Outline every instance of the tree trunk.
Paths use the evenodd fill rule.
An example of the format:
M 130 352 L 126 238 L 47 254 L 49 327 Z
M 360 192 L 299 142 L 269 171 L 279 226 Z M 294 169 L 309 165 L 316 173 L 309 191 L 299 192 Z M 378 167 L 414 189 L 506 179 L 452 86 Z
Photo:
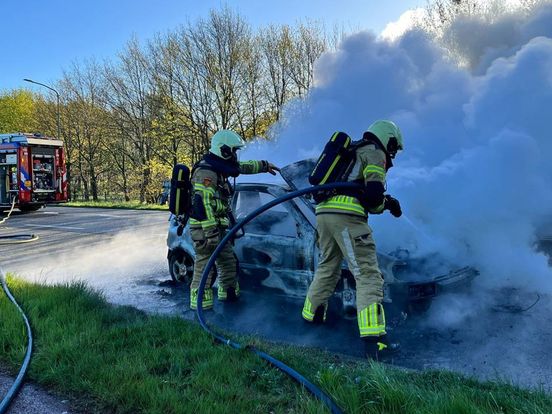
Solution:
M 93 201 L 98 201 L 98 188 L 97 177 L 95 173 L 95 169 L 93 164 L 90 164 L 89 172 L 90 176 L 90 188 Z

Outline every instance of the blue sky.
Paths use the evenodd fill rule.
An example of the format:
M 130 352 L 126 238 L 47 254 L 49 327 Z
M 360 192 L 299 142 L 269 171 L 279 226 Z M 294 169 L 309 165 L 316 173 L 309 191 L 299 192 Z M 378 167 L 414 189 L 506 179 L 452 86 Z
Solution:
M 227 5 L 236 10 L 251 24 L 258 27 L 270 24 L 292 24 L 298 20 L 308 18 L 322 21 L 330 25 L 337 23 L 349 28 L 369 29 L 378 33 L 391 21 L 397 20 L 406 9 L 426 5 L 426 0 L 284 0 L 268 2 L 260 0 L 229 0 L 225 2 L 217 0 L 18 0 L 1 0 L 0 7 L 3 25 L 0 41 L 0 90 L 25 87 L 40 91 L 41 87 L 22 82 L 22 78 L 30 78 L 42 83 L 53 84 L 61 78 L 63 69 L 69 68 L 72 62 L 79 61 L 94 57 L 100 60 L 114 57 L 133 34 L 141 40 L 151 39 L 156 33 L 173 29 L 181 24 L 207 15 L 210 9 Z

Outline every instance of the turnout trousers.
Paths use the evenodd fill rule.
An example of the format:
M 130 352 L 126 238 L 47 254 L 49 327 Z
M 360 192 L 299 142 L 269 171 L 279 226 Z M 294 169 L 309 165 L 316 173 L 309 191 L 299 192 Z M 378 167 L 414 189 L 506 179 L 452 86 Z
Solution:
M 305 300 L 302 315 L 305 320 L 312 322 L 318 308 L 323 307 L 324 320 L 327 307 L 328 299 L 332 295 L 341 276 L 342 259 L 346 259 L 348 266 L 356 281 L 357 320 L 361 337 L 376 337 L 385 335 L 385 317 L 383 307 L 381 303 L 383 299 L 383 286 L 384 282 L 378 265 L 375 245 L 370 227 L 368 226 L 366 217 L 335 213 L 317 214 L 317 230 L 320 255 L 319 263 Z
M 226 228 L 221 227 L 216 237 L 207 238 L 202 228 L 191 228 L 191 234 L 196 255 L 195 257 L 193 278 L 190 287 L 191 295 L 190 302 L 192 310 L 197 307 L 197 292 L 203 272 L 210 257 L 226 233 Z M 226 300 L 226 293 L 228 288 L 234 288 L 237 294 L 239 294 L 239 286 L 237 280 L 237 261 L 233 251 L 231 243 L 227 243 L 220 253 L 215 262 L 218 275 L 218 296 L 220 300 Z M 211 288 L 215 272 L 213 267 L 208 277 L 206 284 L 205 294 L 203 298 L 203 307 L 207 309 L 213 306 L 213 296 Z

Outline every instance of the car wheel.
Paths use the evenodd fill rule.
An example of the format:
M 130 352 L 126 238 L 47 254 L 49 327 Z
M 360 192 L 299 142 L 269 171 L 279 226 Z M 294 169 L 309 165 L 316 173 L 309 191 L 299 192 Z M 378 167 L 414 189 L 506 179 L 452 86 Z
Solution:
M 343 271 L 342 278 L 338 284 L 339 295 L 341 298 L 341 302 L 342 310 L 343 314 L 346 319 L 356 319 L 357 310 L 356 307 L 356 283 L 352 274 L 348 271 Z
M 180 283 L 190 283 L 193 275 L 193 260 L 188 254 L 181 252 L 171 252 L 168 259 L 169 269 L 170 274 L 173 281 Z

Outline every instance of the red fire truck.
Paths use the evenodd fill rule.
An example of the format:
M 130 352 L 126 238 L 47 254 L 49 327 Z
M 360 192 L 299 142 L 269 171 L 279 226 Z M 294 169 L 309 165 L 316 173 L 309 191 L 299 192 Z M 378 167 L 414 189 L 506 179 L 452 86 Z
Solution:
M 19 133 L 11 134 L 0 134 L 0 208 L 10 207 L 15 199 L 15 206 L 23 211 L 29 211 L 36 210 L 48 203 L 56 203 L 68 201 L 68 188 L 63 141 L 37 134 Z

